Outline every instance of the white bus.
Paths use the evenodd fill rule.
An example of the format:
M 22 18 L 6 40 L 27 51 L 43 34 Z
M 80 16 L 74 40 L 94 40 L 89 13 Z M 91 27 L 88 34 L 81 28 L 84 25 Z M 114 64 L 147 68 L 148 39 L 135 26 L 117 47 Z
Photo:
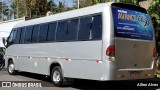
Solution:
M 16 25 L 10 34 L 7 41 L 7 47 L 5 56 L 6 64 L 9 74 L 13 75 L 18 71 L 22 71 L 35 73 L 44 75 L 51 76 L 51 80 L 55 86 L 61 86 L 66 79 L 67 78 L 74 78 L 94 80 L 102 81 L 115 80 L 126 80 L 143 79 L 150 78 L 154 77 L 155 66 L 155 43 L 154 32 L 150 18 L 146 10 L 140 7 L 132 5 L 120 3 L 104 3 L 76 10 L 66 12 L 36 19 L 26 21 Z

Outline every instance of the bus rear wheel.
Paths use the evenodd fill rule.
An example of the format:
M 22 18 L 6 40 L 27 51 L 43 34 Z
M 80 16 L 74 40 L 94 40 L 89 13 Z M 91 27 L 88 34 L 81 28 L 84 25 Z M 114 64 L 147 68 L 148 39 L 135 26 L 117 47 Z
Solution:
M 52 69 L 51 74 L 51 80 L 54 85 L 58 87 L 62 86 L 63 82 L 63 78 L 62 71 L 60 67 L 61 66 L 56 66 Z
M 15 70 L 15 66 L 13 62 L 14 61 L 9 61 L 7 69 L 9 74 L 12 75 L 14 75 L 18 72 Z

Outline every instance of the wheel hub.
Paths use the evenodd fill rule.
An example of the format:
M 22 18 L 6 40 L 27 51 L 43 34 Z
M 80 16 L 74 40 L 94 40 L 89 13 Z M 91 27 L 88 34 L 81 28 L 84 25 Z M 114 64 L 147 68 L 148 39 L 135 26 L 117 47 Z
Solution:
M 9 71 L 11 74 L 14 70 L 14 64 L 10 64 L 9 67 Z
M 57 71 L 55 71 L 53 75 L 53 81 L 58 83 L 60 80 L 60 73 Z

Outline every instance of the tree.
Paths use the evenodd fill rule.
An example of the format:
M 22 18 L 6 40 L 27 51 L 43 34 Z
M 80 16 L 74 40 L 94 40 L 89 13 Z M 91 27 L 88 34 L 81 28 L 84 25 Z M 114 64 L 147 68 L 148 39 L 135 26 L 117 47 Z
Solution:
M 27 12 L 29 12 L 29 17 L 32 18 L 33 14 L 32 15 L 33 12 L 32 11 L 34 10 L 37 0 L 25 0 L 25 1 Z
M 80 8 L 89 6 L 94 5 L 100 3 L 110 2 L 110 0 L 84 0 L 84 1 L 80 3 Z M 129 3 L 132 4 L 139 5 L 139 2 L 142 0 L 115 0 L 115 2 Z
M 63 3 L 59 1 L 58 10 L 58 12 L 63 12 L 64 10 L 64 4 Z
M 14 0 L 14 4 L 13 4 L 12 8 L 14 8 L 14 13 L 15 13 L 17 18 L 20 18 L 25 16 L 31 18 L 36 18 L 40 17 L 45 16 L 45 15 L 47 12 L 48 11 L 54 11 L 56 14 L 58 10 L 56 10 L 57 7 L 55 3 L 51 0 L 50 1 L 46 0 Z M 60 4 L 59 6 L 61 11 L 63 11 L 62 9 L 63 5 Z
M 84 0 L 84 1 L 80 3 L 80 8 L 90 6 L 98 3 L 97 0 Z
M 48 5 L 48 10 L 56 13 L 56 11 L 57 5 L 51 0 L 49 2 L 48 0 L 47 7 Z
M 27 14 L 26 10 L 27 12 L 26 8 L 26 4 L 25 0 L 14 0 L 13 6 L 12 7 L 14 8 L 14 12 L 16 16 L 16 18 L 20 18 L 28 15 Z
M 0 2 L 0 21 L 3 21 L 2 12 L 2 2 Z
M 116 2 L 128 3 L 132 4 L 139 5 L 139 2 L 142 0 L 116 0 Z
M 39 2 L 39 7 L 36 8 L 40 10 L 39 11 L 40 15 L 44 15 L 48 12 L 46 11 L 50 11 L 49 10 L 47 3 L 47 0 L 38 0 Z
M 25 0 L 26 2 L 27 11 L 28 9 L 29 11 L 30 15 L 29 13 L 30 18 L 35 18 L 40 17 L 45 15 L 45 14 L 48 10 L 47 0 Z
M 148 12 L 150 15 L 151 16 L 154 29 L 155 29 L 156 41 L 157 52 L 160 53 L 160 43 L 159 45 L 160 39 L 160 8 L 159 10 L 160 6 L 160 1 L 156 0 L 153 0 L 148 10 Z

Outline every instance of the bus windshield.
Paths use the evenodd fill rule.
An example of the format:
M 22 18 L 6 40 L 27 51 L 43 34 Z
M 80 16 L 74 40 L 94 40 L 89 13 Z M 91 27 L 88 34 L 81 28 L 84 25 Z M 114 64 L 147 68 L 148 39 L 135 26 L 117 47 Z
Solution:
M 114 26 L 115 37 L 125 38 L 134 39 L 151 40 L 155 39 L 153 37 L 153 28 L 150 17 L 149 16 L 146 12 L 138 10 L 138 9 L 136 10 L 124 8 L 113 6 L 112 5 L 112 10 Z M 136 8 L 140 8 L 140 9 L 142 8 L 138 7 Z M 132 7 L 131 5 L 130 7 Z

